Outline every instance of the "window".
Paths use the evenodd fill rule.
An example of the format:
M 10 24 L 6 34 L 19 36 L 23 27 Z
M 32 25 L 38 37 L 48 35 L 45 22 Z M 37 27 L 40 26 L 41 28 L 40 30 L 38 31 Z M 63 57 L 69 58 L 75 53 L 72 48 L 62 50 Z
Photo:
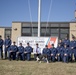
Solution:
M 66 34 L 60 34 L 60 38 L 63 39 L 68 35 Z
M 67 33 L 68 34 L 69 33 L 69 29 L 60 29 L 60 33 Z
M 22 33 L 31 33 L 31 28 L 22 28 Z
M 59 37 L 59 35 L 54 33 L 50 35 L 53 36 Z
M 51 28 L 51 35 L 53 33 L 57 33 L 58 34 L 59 33 L 59 29 L 57 28 L 53 28 L 55 29 Z
M 22 27 L 30 27 L 32 25 L 29 23 L 22 23 Z
M 59 27 L 59 24 L 51 24 L 51 27 Z
M 38 28 L 32 28 L 32 36 L 38 36 Z
M 50 28 L 41 28 L 41 33 L 46 33 L 44 32 L 49 33 L 50 33 Z
M 32 33 L 30 32 L 32 32 L 31 29 L 32 28 L 22 28 L 22 36 L 31 36 Z
M 40 25 L 42 26 L 40 27 L 49 27 L 49 24 L 45 23 Z
M 31 24 L 31 27 L 38 27 L 38 24 L 34 23 L 35 24 Z
M 10 30 L 6 30 L 5 34 L 6 33 L 7 34 L 11 34 Z
M 69 27 L 69 23 L 63 23 L 65 24 L 60 24 L 60 27 Z
M 11 39 L 11 29 L 5 29 L 5 39 L 8 35 Z
M 50 28 L 41 28 L 41 36 L 50 36 Z

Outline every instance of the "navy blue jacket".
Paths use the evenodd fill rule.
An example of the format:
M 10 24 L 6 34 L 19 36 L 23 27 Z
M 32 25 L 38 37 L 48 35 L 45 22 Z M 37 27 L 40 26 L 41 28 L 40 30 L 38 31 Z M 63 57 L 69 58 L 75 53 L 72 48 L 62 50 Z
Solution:
M 34 50 L 33 49 L 31 46 L 26 46 L 24 50 L 25 52 L 30 53 Z
M 64 47 L 61 47 L 60 50 L 60 55 L 63 55 L 64 53 Z
M 23 46 L 19 46 L 18 48 L 18 52 L 21 53 L 25 52 L 24 51 L 24 47 Z
M 57 52 L 57 49 L 53 47 L 54 48 L 50 48 L 51 54 L 53 54 L 55 56 Z
M 0 39 L 0 47 L 3 46 L 3 41 L 4 40 Z
M 18 50 L 17 46 L 15 45 L 11 45 L 9 49 L 10 52 L 12 49 L 13 52 L 17 52 Z
M 59 46 L 55 49 L 57 49 L 57 53 L 60 53 L 61 46 L 60 48 Z
M 5 39 L 4 45 L 6 46 L 10 46 L 11 44 L 11 39 Z
M 71 56 L 73 52 L 72 51 L 70 47 L 68 48 L 69 50 L 69 56 Z
M 70 40 L 66 39 L 64 39 L 63 43 L 67 45 L 68 46 L 70 46 Z
M 59 44 L 62 46 L 60 47 L 64 47 L 64 43 L 63 42 L 59 42 Z
M 51 54 L 51 53 L 50 49 L 46 48 L 44 48 L 42 52 L 42 54 L 46 54 L 44 55 L 50 56 Z
M 69 48 L 63 48 L 64 52 L 65 55 L 66 53 L 68 57 L 70 53 L 70 52 Z
M 73 47 L 73 49 L 76 49 L 76 41 L 75 40 L 70 42 L 70 47 Z

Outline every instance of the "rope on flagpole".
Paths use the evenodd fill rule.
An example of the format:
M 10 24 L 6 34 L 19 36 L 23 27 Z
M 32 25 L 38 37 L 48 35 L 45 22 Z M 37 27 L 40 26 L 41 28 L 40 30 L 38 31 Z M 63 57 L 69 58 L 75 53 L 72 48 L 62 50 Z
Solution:
M 33 29 L 32 18 L 31 10 L 30 1 L 28 0 L 28 3 L 29 11 L 31 23 L 32 31 L 32 36 L 33 34 Z
M 51 10 L 52 8 L 53 0 L 51 0 L 49 10 L 47 21 L 46 27 L 45 36 L 46 36 L 48 24 L 50 17 Z

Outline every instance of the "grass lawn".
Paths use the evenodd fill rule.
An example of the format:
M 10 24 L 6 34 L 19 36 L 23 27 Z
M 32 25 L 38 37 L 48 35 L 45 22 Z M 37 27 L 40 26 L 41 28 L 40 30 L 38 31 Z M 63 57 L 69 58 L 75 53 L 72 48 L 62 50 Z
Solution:
M 60 62 L 51 63 L 53 62 L 49 63 L 48 64 L 43 62 L 44 63 L 39 63 L 35 61 L 14 61 L 4 60 L 0 60 L 0 75 L 76 75 L 76 63 L 67 63 L 69 64 Z

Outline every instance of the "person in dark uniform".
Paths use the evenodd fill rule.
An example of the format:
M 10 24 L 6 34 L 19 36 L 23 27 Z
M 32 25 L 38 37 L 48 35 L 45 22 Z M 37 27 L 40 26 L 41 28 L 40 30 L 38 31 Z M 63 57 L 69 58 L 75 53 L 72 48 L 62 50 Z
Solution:
M 50 48 L 51 54 L 51 61 L 55 62 L 56 59 L 55 59 L 57 51 L 57 50 L 54 46 L 54 44 L 52 44 L 52 48 Z
M 1 34 L 0 36 L 0 51 L 1 59 L 3 59 L 3 40 Z
M 14 61 L 16 58 L 16 53 L 18 49 L 15 43 L 17 42 L 13 42 L 13 45 L 11 45 L 8 52 L 9 52 L 9 60 L 13 59 Z
M 29 44 L 28 42 L 27 45 L 24 49 L 24 52 L 22 56 L 23 56 L 23 60 L 25 60 L 25 56 L 28 61 L 31 59 L 31 52 L 33 52 L 33 49 Z
M 16 56 L 18 62 L 20 56 L 20 60 L 24 60 L 22 59 L 22 55 L 24 51 L 24 46 L 23 48 L 22 43 L 18 44 L 20 45 L 18 48 L 18 50 Z
M 67 45 L 67 47 L 70 47 L 70 41 L 67 37 L 66 35 L 66 37 L 63 41 L 63 43 Z
M 63 39 L 59 39 L 59 43 L 61 47 L 64 47 L 64 44 L 62 40 Z
M 65 43 L 63 50 L 64 51 L 63 62 L 68 63 L 69 59 L 69 49 Z
M 10 49 L 11 43 L 11 39 L 9 37 L 8 35 L 4 42 L 5 48 L 5 59 L 7 59 L 7 54 L 9 47 Z
M 61 48 L 62 47 L 60 43 L 59 42 L 57 49 L 57 60 L 60 61 L 61 60 L 61 56 L 60 52 Z
M 72 61 L 73 60 L 72 57 L 73 59 L 73 55 L 74 53 L 75 62 L 76 60 L 76 42 L 75 37 L 72 37 L 72 41 L 70 42 L 71 54 L 72 52 L 71 57 Z
M 48 64 L 49 62 L 49 61 L 51 53 L 50 48 L 49 50 L 48 45 L 45 45 L 45 48 L 44 48 L 40 57 L 40 64 L 42 60 L 43 59 L 47 61 Z
M 64 62 L 63 61 L 64 50 L 62 49 L 65 47 L 61 47 L 60 50 L 60 61 Z

